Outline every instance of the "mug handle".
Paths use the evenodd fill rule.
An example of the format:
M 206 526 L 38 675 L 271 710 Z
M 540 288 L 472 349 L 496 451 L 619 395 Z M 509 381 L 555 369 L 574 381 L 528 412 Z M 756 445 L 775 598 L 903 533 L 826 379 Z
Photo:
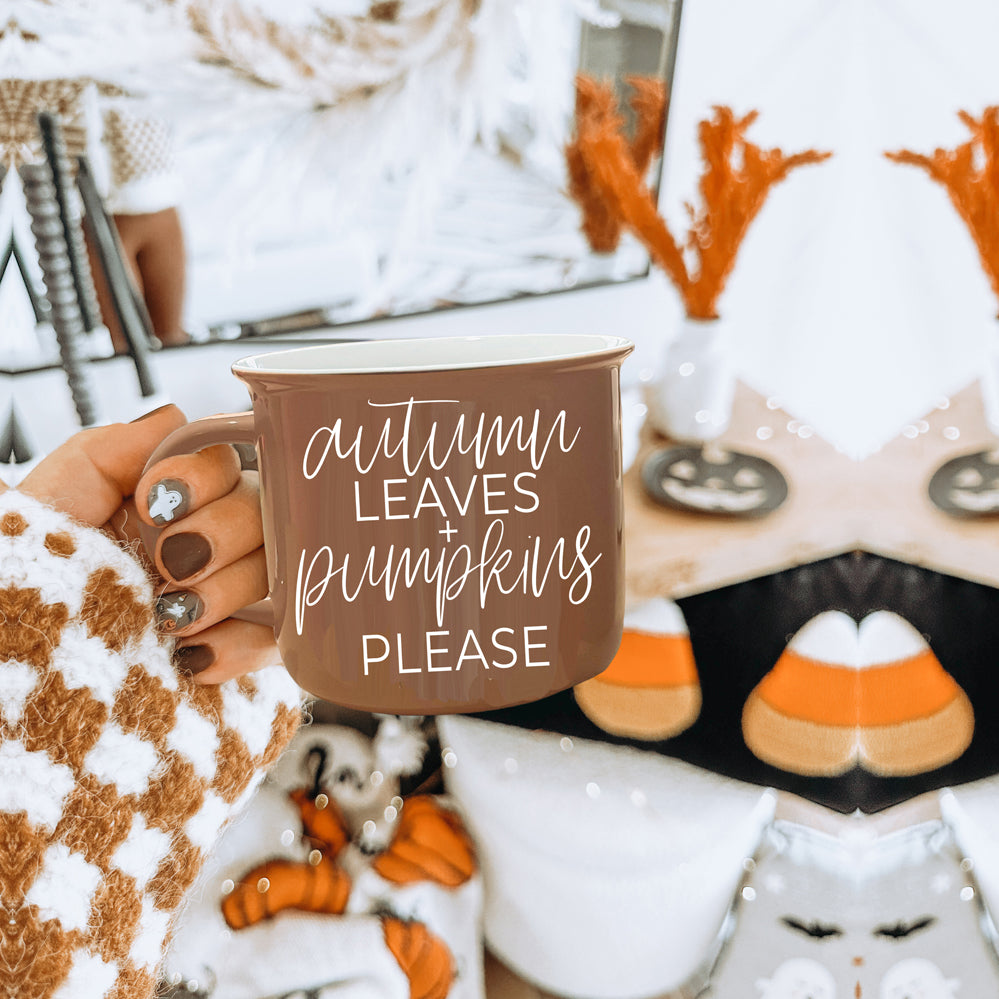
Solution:
M 156 463 L 166 458 L 200 451 L 210 446 L 221 444 L 247 444 L 255 447 L 256 435 L 252 411 L 232 414 L 222 414 L 196 420 L 178 429 L 162 441 L 154 451 L 143 470 L 143 475 Z M 272 602 L 267 598 L 236 612 L 231 616 L 240 620 L 274 627 L 275 617 Z M 140 534 L 149 559 L 153 561 L 157 539 L 164 528 L 149 525 L 140 520 Z

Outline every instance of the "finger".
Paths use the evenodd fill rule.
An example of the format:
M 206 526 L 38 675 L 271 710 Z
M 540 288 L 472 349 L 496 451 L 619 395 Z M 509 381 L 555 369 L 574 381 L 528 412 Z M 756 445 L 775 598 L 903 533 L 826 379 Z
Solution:
M 193 675 L 199 684 L 216 684 L 282 662 L 270 627 L 236 620 L 229 618 L 186 640 L 174 653 L 175 664 L 180 671 Z
M 229 493 L 239 481 L 240 467 L 238 456 L 230 445 L 222 444 L 209 447 L 198 453 L 174 456 L 158 462 L 138 482 L 135 493 L 139 515 L 146 523 L 158 526 L 167 526 Z
M 231 492 L 186 516 L 164 530 L 157 543 L 156 556 L 157 568 L 165 579 L 187 586 L 195 584 L 262 546 L 263 536 L 257 474 L 250 472 L 243 472 Z
M 140 533 L 140 522 L 133 496 L 125 499 L 120 507 L 103 526 L 103 532 L 129 551 L 136 557 L 148 573 L 157 574 L 158 571 L 146 551 Z
M 158 625 L 161 631 L 178 636 L 187 636 L 199 633 L 228 617 L 237 610 L 263 599 L 267 594 L 267 573 L 264 549 L 258 549 L 233 563 L 218 570 L 195 585 L 181 589 L 169 585 L 159 596 L 156 603 Z
M 115 540 L 125 545 L 129 545 L 142 540 L 139 531 L 139 519 L 135 504 L 134 497 L 127 497 L 103 526 L 103 530 Z
M 113 424 L 86 430 L 76 434 L 45 458 L 21 483 L 20 490 L 92 526 L 101 527 L 121 505 L 123 498 L 133 494 L 146 463 L 154 450 L 163 439 L 186 422 L 183 414 L 176 406 L 166 405 L 129 424 Z

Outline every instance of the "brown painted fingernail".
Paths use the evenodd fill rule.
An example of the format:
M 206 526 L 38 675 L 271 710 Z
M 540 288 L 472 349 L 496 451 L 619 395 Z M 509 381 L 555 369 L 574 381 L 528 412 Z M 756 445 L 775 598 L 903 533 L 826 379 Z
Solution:
M 179 582 L 194 575 L 207 565 L 212 555 L 211 544 L 205 536 L 199 533 L 190 532 L 171 535 L 163 540 L 160 550 L 160 559 L 170 578 Z
M 130 424 L 138 423 L 153 417 L 174 405 L 172 403 L 168 403 L 144 414 L 130 421 Z
M 150 490 L 147 499 L 147 503 L 151 519 L 156 526 L 164 526 L 187 513 L 190 505 L 190 497 L 186 486 L 181 481 L 167 478 L 155 483 Z
M 193 645 L 176 649 L 174 653 L 176 666 L 180 672 L 195 675 L 204 671 L 215 662 L 215 656 L 211 648 L 205 645 Z
M 164 594 L 157 599 L 156 606 L 156 613 L 159 627 L 162 631 L 169 632 L 178 631 L 187 627 L 195 622 L 203 614 L 204 606 L 198 595 L 190 591 L 178 591 Z

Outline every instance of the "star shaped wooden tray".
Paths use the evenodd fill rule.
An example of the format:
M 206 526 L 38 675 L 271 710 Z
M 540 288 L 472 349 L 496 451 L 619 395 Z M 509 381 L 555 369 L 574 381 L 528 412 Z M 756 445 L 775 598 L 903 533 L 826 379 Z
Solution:
M 941 511 L 930 500 L 927 486 L 936 469 L 955 456 L 998 448 L 999 442 L 986 426 L 977 382 L 951 397 L 946 406 L 926 414 L 878 452 L 861 461 L 851 459 L 814 433 L 800 436 L 801 424 L 744 384 L 738 385 L 731 429 L 717 443 L 722 447 L 763 457 L 779 468 L 788 481 L 788 497 L 780 508 L 762 517 L 717 516 L 666 508 L 649 498 L 641 483 L 641 468 L 648 455 L 675 444 L 645 426 L 638 456 L 624 476 L 627 596 L 636 602 L 656 595 L 678 598 L 741 582 L 846 552 L 865 551 L 992 586 L 999 586 L 999 516 L 955 517 Z

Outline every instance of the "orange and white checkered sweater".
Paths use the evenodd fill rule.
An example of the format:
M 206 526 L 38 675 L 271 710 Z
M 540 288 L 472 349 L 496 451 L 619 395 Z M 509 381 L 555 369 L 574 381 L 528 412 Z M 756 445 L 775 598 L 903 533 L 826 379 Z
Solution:
M 171 645 L 154 631 L 152 587 L 139 563 L 106 536 L 13 490 L 0 496 L 0 999 L 147 999 L 154 990 L 158 967 L 173 917 L 225 823 L 243 805 L 299 725 L 301 692 L 282 668 L 275 666 L 218 686 L 202 686 L 179 674 L 171 662 Z

